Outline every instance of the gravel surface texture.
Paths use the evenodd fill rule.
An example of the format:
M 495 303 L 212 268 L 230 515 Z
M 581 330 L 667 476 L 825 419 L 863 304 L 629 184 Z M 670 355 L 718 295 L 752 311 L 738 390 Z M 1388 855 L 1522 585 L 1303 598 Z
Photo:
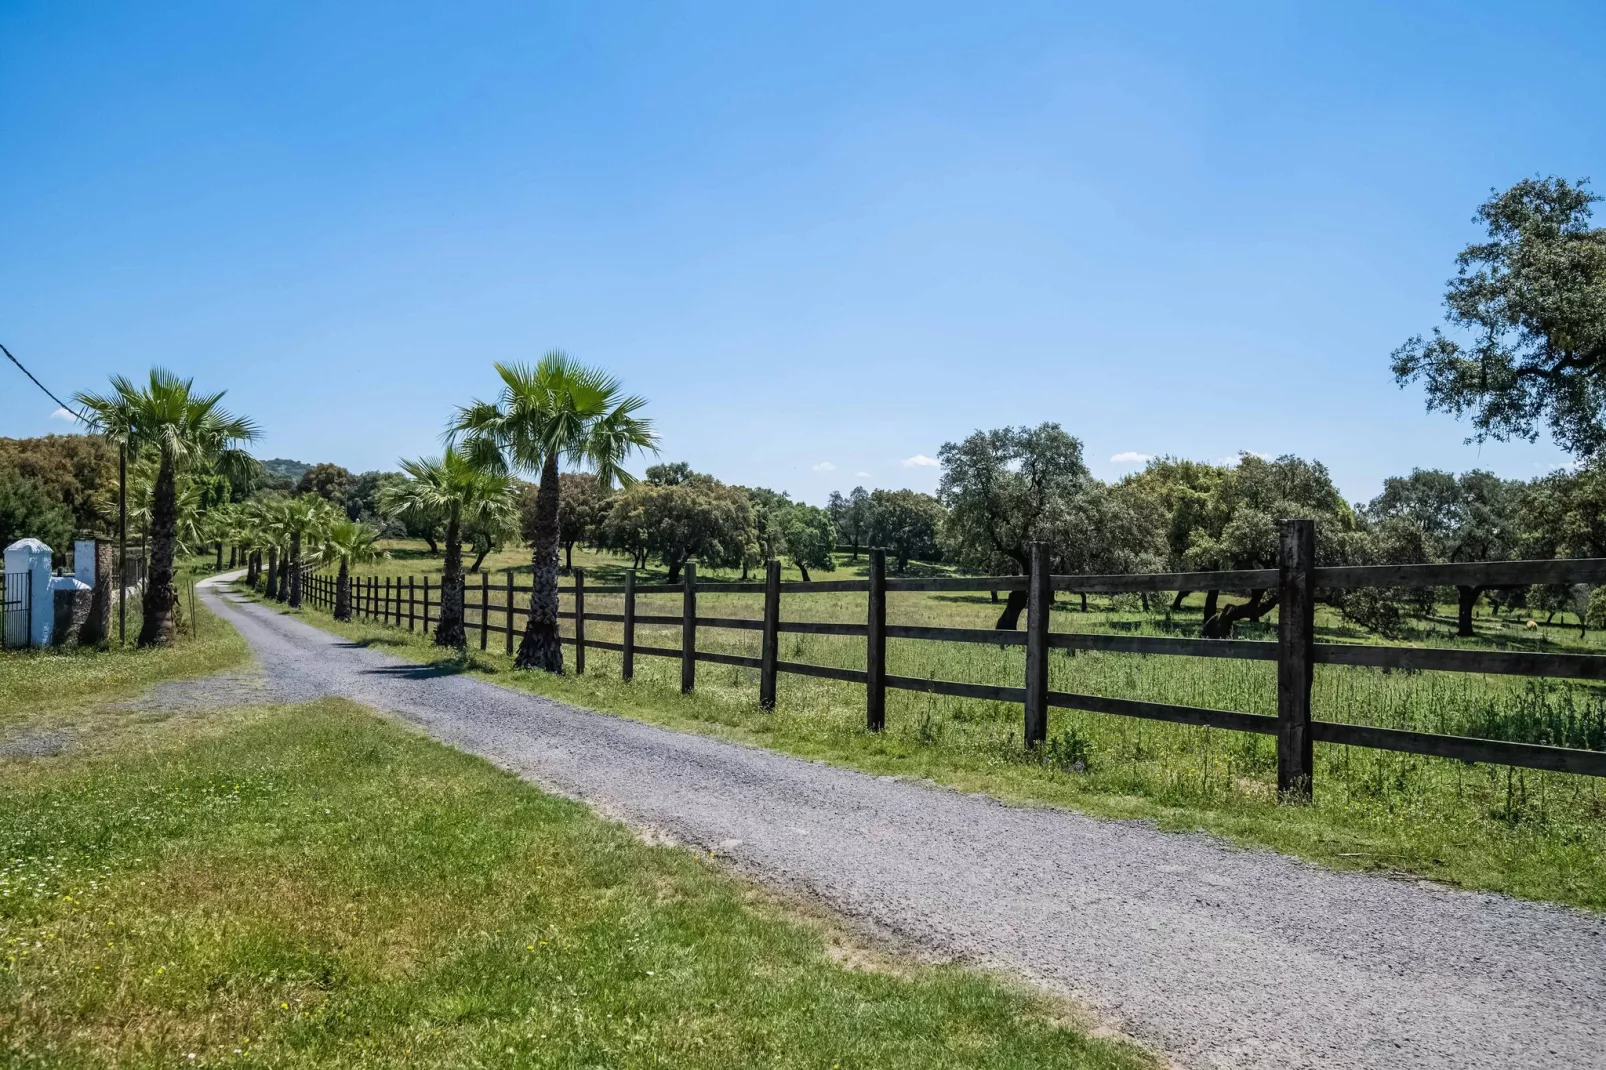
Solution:
M 433 736 L 626 821 L 717 853 L 764 882 L 807 896 L 936 954 L 1011 971 L 1088 1003 L 1118 1026 L 1186 1067 L 1606 1068 L 1606 919 L 1583 912 L 1405 881 L 1327 871 L 1273 853 L 1236 849 L 1209 838 L 1159 832 L 1144 823 L 1096 820 L 1061 809 L 1014 806 L 925 784 L 875 776 L 597 713 L 404 662 L 258 606 L 208 591 L 207 604 L 237 626 L 261 658 L 271 689 L 288 700 L 335 694 L 394 713 Z

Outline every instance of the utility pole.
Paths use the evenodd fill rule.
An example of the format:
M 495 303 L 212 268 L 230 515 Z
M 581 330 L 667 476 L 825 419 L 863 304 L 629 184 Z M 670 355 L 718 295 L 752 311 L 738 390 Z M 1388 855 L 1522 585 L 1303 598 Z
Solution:
M 127 577 L 126 560 L 126 528 L 127 524 L 126 479 L 127 446 L 126 441 L 119 444 L 119 495 L 118 570 L 119 646 L 126 645 L 126 581 Z

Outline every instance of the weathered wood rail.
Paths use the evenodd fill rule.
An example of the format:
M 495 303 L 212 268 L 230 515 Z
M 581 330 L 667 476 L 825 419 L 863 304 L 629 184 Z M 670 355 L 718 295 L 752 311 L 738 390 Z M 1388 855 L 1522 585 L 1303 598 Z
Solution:
M 1558 560 L 1391 566 L 1319 567 L 1314 564 L 1314 529 L 1311 521 L 1284 521 L 1278 569 L 1126 575 L 1051 575 L 1047 548 L 1035 547 L 1030 575 L 1003 577 L 907 578 L 887 577 L 884 551 L 870 551 L 869 579 L 781 583 L 779 562 L 770 562 L 762 582 L 698 582 L 694 565 L 687 565 L 681 584 L 636 583 L 633 572 L 619 585 L 591 585 L 578 571 L 572 586 L 560 588 L 575 606 L 558 617 L 573 622 L 573 633 L 562 640 L 575 648 L 575 669 L 583 673 L 587 648 L 619 652 L 623 677 L 632 678 L 636 656 L 678 658 L 682 691 L 694 690 L 698 662 L 757 669 L 760 706 L 774 707 L 779 675 L 792 674 L 856 684 L 866 688 L 866 724 L 871 731 L 884 728 L 888 688 L 1022 704 L 1024 740 L 1035 747 L 1047 738 L 1049 708 L 1059 708 L 1272 735 L 1277 739 L 1279 791 L 1289 799 L 1309 798 L 1314 770 L 1313 743 L 1337 744 L 1606 777 L 1606 752 L 1446 735 L 1315 720 L 1311 708 L 1312 674 L 1316 664 L 1606 680 L 1606 656 L 1328 643 L 1314 641 L 1314 596 L 1323 588 L 1544 584 L 1606 581 L 1606 559 Z M 1277 666 L 1277 716 L 1050 690 L 1047 658 L 1054 649 L 1271 661 Z M 1105 593 L 1172 591 L 1181 589 L 1278 590 L 1278 638 L 1265 641 L 1050 632 L 1048 610 L 1054 591 Z M 1025 646 L 1025 676 L 1021 687 L 892 676 L 885 671 L 888 639 Z M 1028 594 L 1025 631 L 888 624 L 885 596 L 898 592 L 967 592 L 1022 589 Z M 425 631 L 439 615 L 440 588 L 428 579 L 352 578 L 352 612 L 374 620 Z M 485 573 L 465 589 L 465 609 L 480 611 L 468 630 L 483 651 L 496 633 L 510 655 L 527 609 L 514 603 L 532 590 L 511 580 L 493 586 Z M 783 632 L 864 638 L 866 668 L 852 669 L 780 660 L 779 637 Z M 866 624 L 782 621 L 782 596 L 851 591 L 867 595 Z M 760 631 L 759 657 L 697 650 L 698 628 Z M 742 593 L 763 595 L 761 618 L 698 615 L 698 593 Z M 678 647 L 644 646 L 635 640 L 638 625 L 680 627 Z M 680 594 L 680 614 L 638 613 L 638 595 Z M 333 576 L 309 576 L 307 598 L 332 609 L 336 594 Z M 622 625 L 622 641 L 611 642 L 585 636 L 587 621 Z M 587 611 L 587 595 L 623 595 L 623 612 Z M 492 604 L 493 588 L 504 601 Z

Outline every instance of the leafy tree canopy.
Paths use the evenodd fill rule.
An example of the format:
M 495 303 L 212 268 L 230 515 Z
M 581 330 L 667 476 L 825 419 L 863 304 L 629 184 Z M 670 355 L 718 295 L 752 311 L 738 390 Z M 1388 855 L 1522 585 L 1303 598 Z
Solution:
M 66 508 L 70 514 L 72 529 L 85 532 L 110 532 L 115 522 L 115 513 L 106 511 L 105 502 L 114 500 L 117 481 L 117 448 L 100 436 L 83 434 L 45 436 L 25 439 L 0 438 L 0 481 L 29 480 L 53 502 Z
M 937 497 L 907 489 L 892 491 L 878 489 L 869 494 L 866 504 L 866 537 L 869 544 L 885 548 L 893 557 L 897 571 L 904 572 L 910 560 L 937 560 L 941 558 L 939 539 L 947 513 Z
M 20 539 L 31 537 L 42 541 L 58 554 L 64 554 L 70 545 L 75 527 L 73 513 L 40 483 L 32 479 L 18 477 L 15 473 L 0 471 L 0 549 Z
M 738 567 L 757 556 L 751 503 L 746 490 L 703 478 L 668 485 L 642 481 L 620 492 L 603 527 L 602 542 L 607 548 L 631 554 L 640 560 L 648 555 L 657 556 L 669 570 L 669 582 L 676 582 L 685 563 L 693 558 L 710 567 Z
M 1081 442 L 1051 422 L 1039 426 L 978 431 L 959 443 L 946 443 L 938 453 L 943 468 L 938 497 L 948 511 L 942 539 L 951 557 L 968 569 L 992 573 L 1030 571 L 1030 544 L 1040 540 L 1052 543 L 1076 522 L 1072 514 L 1091 492 L 1095 483 L 1084 461 Z
M 1470 244 L 1457 256 L 1457 273 L 1446 290 L 1447 322 L 1466 336 L 1458 341 L 1435 329 L 1430 338 L 1415 335 L 1392 353 L 1393 373 L 1401 385 L 1420 379 L 1425 383 L 1428 409 L 1471 418 L 1475 440 L 1535 439 L 1543 424 L 1561 447 L 1580 457 L 1597 456 L 1606 448 L 1606 229 L 1591 226 L 1592 205 L 1601 198 L 1580 183 L 1552 177 L 1526 179 L 1493 196 L 1478 209 L 1477 218 L 1487 229 L 1487 241 Z
M 354 502 L 358 486 L 358 477 L 342 466 L 331 463 L 318 463 L 307 468 L 297 481 L 295 491 L 299 494 L 315 494 L 326 501 L 336 504 L 350 516 L 354 510 L 360 512 L 360 502 Z

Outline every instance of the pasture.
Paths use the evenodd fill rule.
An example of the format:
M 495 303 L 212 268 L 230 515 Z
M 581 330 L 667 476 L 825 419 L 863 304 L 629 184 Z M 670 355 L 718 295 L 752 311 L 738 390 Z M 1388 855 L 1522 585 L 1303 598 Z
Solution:
M 723 734 L 875 771 L 930 778 L 962 788 L 1070 805 L 1102 815 L 1152 818 L 1173 829 L 1200 829 L 1339 866 L 1413 874 L 1459 885 L 1599 908 L 1606 905 L 1606 807 L 1595 779 L 1318 744 L 1318 798 L 1308 808 L 1276 805 L 1273 740 L 1241 733 L 1058 710 L 1051 714 L 1048 745 L 1037 752 L 1022 747 L 1019 705 L 896 691 L 888 694 L 887 730 L 878 736 L 864 731 L 861 686 L 784 676 L 775 712 L 756 708 L 756 670 L 700 664 L 695 695 L 678 694 L 678 661 L 638 656 L 634 683 L 620 681 L 617 655 L 592 649 L 584 678 L 512 673 L 499 634 L 478 652 L 477 613 L 470 611 L 468 670 L 598 709 Z M 1606 746 L 1606 692 L 1592 684 L 1438 672 L 1412 672 L 1320 665 L 1312 698 L 1318 719 L 1591 748 Z M 1269 663 L 1085 652 L 1055 652 L 1049 668 L 1052 689 L 1270 714 L 1275 708 L 1275 669 Z M 896 675 L 1018 685 L 1025 657 L 1019 648 L 890 640 L 887 671 Z M 1090 597 L 1087 613 L 1074 596 L 1055 605 L 1052 629 L 1140 634 L 1198 634 L 1200 594 L 1188 608 L 1168 614 L 1169 599 L 1144 612 L 1136 598 Z M 1598 654 L 1599 632 L 1579 639 L 1576 627 L 1525 628 L 1522 621 L 1477 617 L 1478 638 L 1456 640 L 1449 608 L 1417 626 L 1412 643 Z M 892 624 L 990 627 L 998 609 L 985 594 L 891 593 L 887 600 Z M 848 668 L 863 668 L 863 639 L 783 633 L 781 658 Z M 863 623 L 863 595 L 831 593 L 782 597 L 784 619 Z M 440 654 L 404 630 L 358 621 L 340 629 L 429 660 Z M 757 596 L 708 592 L 699 596 L 699 615 L 757 618 Z M 699 648 L 751 656 L 757 652 L 758 633 L 702 628 Z M 404 544 L 377 571 L 422 577 L 430 560 Z M 578 552 L 575 560 L 597 584 L 616 579 L 622 562 Z M 1317 614 L 1323 640 L 1367 641 L 1325 607 Z M 678 647 L 678 627 L 641 624 L 636 641 L 645 646 Z M 679 614 L 678 594 L 641 594 L 639 614 Z M 587 612 L 619 613 L 618 596 L 590 595 Z M 588 620 L 588 639 L 618 640 L 618 625 Z M 863 559 L 826 574 L 814 578 L 857 578 Z M 511 553 L 486 565 L 513 567 L 523 554 Z

